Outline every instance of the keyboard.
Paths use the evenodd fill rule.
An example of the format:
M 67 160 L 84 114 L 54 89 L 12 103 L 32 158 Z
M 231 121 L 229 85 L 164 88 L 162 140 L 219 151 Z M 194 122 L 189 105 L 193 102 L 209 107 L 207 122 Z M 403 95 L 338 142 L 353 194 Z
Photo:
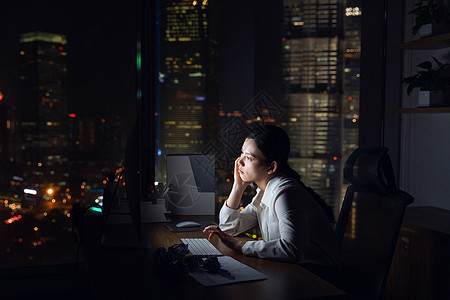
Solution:
M 188 245 L 188 249 L 193 256 L 207 257 L 208 256 L 222 256 L 222 253 L 217 249 L 215 247 L 208 239 L 204 238 L 181 238 L 182 243 Z

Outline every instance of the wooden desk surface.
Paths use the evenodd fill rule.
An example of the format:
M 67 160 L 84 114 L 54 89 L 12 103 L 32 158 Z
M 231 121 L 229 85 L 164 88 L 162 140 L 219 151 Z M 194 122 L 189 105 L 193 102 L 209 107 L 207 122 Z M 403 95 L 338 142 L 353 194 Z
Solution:
M 224 254 L 231 257 L 267 275 L 268 279 L 259 281 L 247 282 L 211 287 L 204 287 L 187 274 L 171 277 L 158 271 L 154 264 L 152 255 L 156 249 L 180 243 L 180 237 L 208 237 L 204 232 L 171 232 L 163 223 L 143 224 L 143 234 L 152 238 L 152 248 L 148 249 L 126 248 L 107 248 L 100 245 L 99 230 L 102 218 L 96 217 L 89 217 L 78 230 L 80 237 L 87 267 L 96 299 L 212 299 L 216 300 L 225 299 L 229 300 L 240 299 L 300 299 L 321 297 L 332 298 L 340 298 L 345 297 L 342 291 L 296 264 L 279 262 L 247 256 L 237 253 L 228 248 L 217 238 L 211 242 Z M 120 230 L 131 230 L 131 225 L 119 225 Z

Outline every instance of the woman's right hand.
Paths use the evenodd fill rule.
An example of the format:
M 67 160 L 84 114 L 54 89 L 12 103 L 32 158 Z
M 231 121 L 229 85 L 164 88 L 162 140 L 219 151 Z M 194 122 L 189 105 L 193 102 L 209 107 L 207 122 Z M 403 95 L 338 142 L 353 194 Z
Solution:
M 234 173 L 234 178 L 233 189 L 235 188 L 242 189 L 242 191 L 246 189 L 249 184 L 250 186 L 250 182 L 247 182 L 243 181 L 240 175 L 239 168 L 240 163 L 239 163 L 242 158 L 243 157 L 239 157 L 235 160 Z
M 208 233 L 209 233 L 208 240 L 212 241 L 211 240 L 213 235 L 217 235 L 224 244 L 228 247 L 238 252 L 242 252 L 242 248 L 245 243 L 244 241 L 241 241 L 222 231 L 219 226 L 211 225 L 204 228 L 203 232 Z
M 228 198 L 225 203 L 227 206 L 233 209 L 238 209 L 239 205 L 240 205 L 240 201 L 245 190 L 250 183 L 243 181 L 239 173 L 239 162 L 242 157 L 240 157 L 235 160 L 234 173 L 234 180 L 232 189 Z

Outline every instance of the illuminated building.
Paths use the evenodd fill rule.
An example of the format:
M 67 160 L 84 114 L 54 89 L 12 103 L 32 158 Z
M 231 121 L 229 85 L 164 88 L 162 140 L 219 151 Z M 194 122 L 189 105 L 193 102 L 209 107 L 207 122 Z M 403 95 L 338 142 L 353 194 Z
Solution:
M 355 60 L 346 60 L 351 57 L 343 54 L 345 48 L 351 48 L 352 54 L 360 49 L 358 41 L 360 30 L 356 22 L 348 23 L 348 17 L 343 16 L 340 11 L 345 2 L 341 0 L 312 0 L 308 1 L 294 0 L 284 0 L 283 49 L 283 105 L 286 109 L 284 125 L 291 138 L 291 166 L 300 173 L 305 183 L 310 186 L 338 211 L 340 206 L 342 179 L 342 166 L 348 152 L 352 150 L 357 143 L 357 122 L 351 121 L 358 118 L 359 84 L 350 74 L 359 73 L 359 57 L 353 56 Z M 347 132 L 347 120 L 350 116 L 351 130 Z M 352 104 L 343 102 L 344 97 L 352 99 Z M 350 37 L 346 47 L 346 36 Z M 355 14 L 358 7 L 353 6 Z
M 5 163 L 8 159 L 8 152 L 6 148 L 8 144 L 7 125 L 8 120 L 7 119 L 7 109 L 6 102 L 4 94 L 0 91 L 0 162 Z
M 14 105 L 11 105 L 10 100 L 7 95 L 0 91 L 0 162 L 2 166 L 2 171 L 0 175 L 0 181 L 3 183 L 9 182 L 11 179 L 11 170 L 15 169 L 13 165 L 14 164 L 14 160 L 17 154 L 17 144 L 14 138 L 16 134 L 15 117 L 15 109 Z
M 20 38 L 20 78 L 21 98 L 19 127 L 21 134 L 20 138 L 22 147 L 20 161 L 24 164 L 28 177 L 43 178 L 48 181 L 59 181 L 63 180 L 60 176 L 64 165 L 67 161 L 68 130 L 67 126 L 68 112 L 67 77 L 67 41 L 65 35 L 40 32 L 23 33 Z
M 362 14 L 361 9 L 361 0 L 347 0 L 344 10 L 344 28 L 345 44 L 344 50 L 343 91 L 342 112 L 343 120 L 342 151 L 343 157 L 347 158 L 358 145 L 359 104 L 360 76 L 361 33 L 361 20 Z M 344 193 L 347 186 L 344 186 Z
M 74 114 L 69 114 L 69 142 L 73 151 L 73 157 L 72 161 L 120 161 L 120 158 L 123 157 L 123 151 L 127 138 L 126 133 L 123 129 L 124 125 L 122 120 L 119 116 L 98 117 L 86 116 L 80 117 Z
M 157 149 L 159 157 L 163 158 L 168 154 L 190 153 L 200 153 L 207 141 L 215 136 L 218 124 L 219 113 L 218 101 L 218 9 L 216 1 L 201 0 L 197 1 L 176 0 L 178 1 L 160 1 L 160 73 L 160 100 L 157 120 L 160 129 L 157 141 Z M 163 164 L 161 162 L 160 170 L 156 172 L 158 178 L 164 177 Z

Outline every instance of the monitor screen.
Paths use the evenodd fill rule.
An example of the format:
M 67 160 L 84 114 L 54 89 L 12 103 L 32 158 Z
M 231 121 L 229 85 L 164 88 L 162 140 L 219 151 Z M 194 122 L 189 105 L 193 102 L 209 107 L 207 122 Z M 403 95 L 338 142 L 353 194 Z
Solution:
M 105 212 L 105 218 L 101 241 L 103 246 L 112 247 L 133 247 L 146 248 L 151 247 L 151 240 L 147 237 L 143 236 L 141 220 L 141 202 L 149 199 L 150 183 L 146 181 L 152 177 L 147 173 L 152 172 L 153 167 L 149 168 L 142 164 L 141 155 L 142 151 L 141 147 L 140 126 L 137 120 L 128 135 L 124 158 L 124 178 L 126 194 L 126 201 L 128 205 L 128 212 L 122 213 L 126 220 L 132 220 L 113 224 L 107 222 L 110 215 L 110 210 Z M 115 194 L 118 186 L 123 182 L 119 179 L 116 183 Z M 113 195 L 111 201 L 116 201 L 119 199 Z
M 123 235 L 119 233 L 119 228 L 113 226 L 107 231 L 104 226 L 102 237 L 102 243 L 108 244 L 108 240 L 112 246 L 139 247 L 150 247 L 150 240 L 142 234 L 141 221 L 141 201 L 150 199 L 154 177 L 155 137 L 155 105 L 157 97 L 158 74 L 157 61 L 157 5 L 156 1 L 138 1 L 138 2 L 136 53 L 136 96 L 135 100 L 136 110 L 136 120 L 128 136 L 124 160 L 125 183 L 129 213 L 134 234 Z
M 125 181 L 126 197 L 132 221 L 134 227 L 140 242 L 141 238 L 141 224 L 140 203 L 144 198 L 143 191 L 141 187 L 144 183 L 140 181 L 143 173 L 141 169 L 140 158 L 139 151 L 140 153 L 139 130 L 138 122 L 135 123 L 129 135 L 125 151 L 124 163 Z

